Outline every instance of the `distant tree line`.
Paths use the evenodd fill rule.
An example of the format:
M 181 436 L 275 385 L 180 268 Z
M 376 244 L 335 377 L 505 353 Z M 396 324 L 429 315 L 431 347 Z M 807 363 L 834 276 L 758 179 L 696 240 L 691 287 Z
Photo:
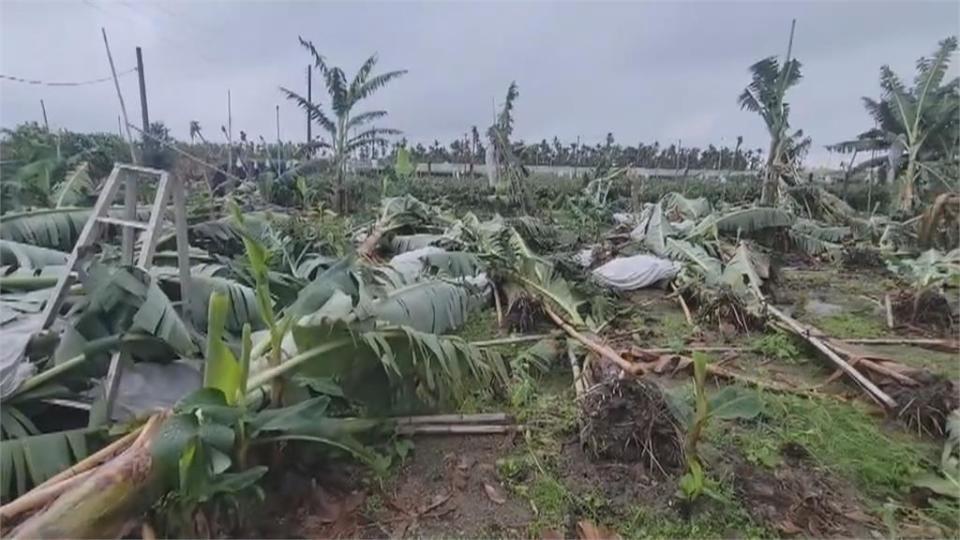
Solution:
M 604 142 L 592 145 L 575 142 L 561 142 L 557 136 L 550 141 L 544 139 L 537 143 L 527 143 L 521 140 L 513 144 L 514 153 L 522 159 L 524 165 L 600 167 L 612 167 L 627 166 L 647 168 L 753 170 L 759 169 L 762 164 L 762 149 L 743 149 L 743 138 L 738 136 L 734 147 L 709 145 L 705 148 L 683 146 L 676 143 L 661 145 L 658 141 L 651 144 L 623 145 L 616 142 L 612 133 L 608 133 Z M 358 156 L 362 159 L 392 157 L 398 147 L 406 147 L 415 161 L 429 165 L 434 163 L 483 164 L 486 148 L 475 127 L 462 137 L 446 144 L 436 140 L 427 146 L 422 143 L 411 144 L 406 138 L 396 142 L 389 149 L 385 146 L 362 148 Z

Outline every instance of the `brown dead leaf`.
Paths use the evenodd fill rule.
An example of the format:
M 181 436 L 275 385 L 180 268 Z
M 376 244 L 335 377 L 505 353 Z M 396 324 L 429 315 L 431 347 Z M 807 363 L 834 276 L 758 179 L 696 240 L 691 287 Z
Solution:
M 488 483 L 484 483 L 484 489 L 488 498 L 492 501 L 497 504 L 504 504 L 506 500 L 505 496 L 495 487 Z
M 585 520 L 577 522 L 578 540 L 620 540 L 621 537 L 617 534 L 607 529 L 598 526 L 591 521 Z
M 541 532 L 541 540 L 565 540 L 564 536 L 561 532 L 554 529 L 546 529 Z

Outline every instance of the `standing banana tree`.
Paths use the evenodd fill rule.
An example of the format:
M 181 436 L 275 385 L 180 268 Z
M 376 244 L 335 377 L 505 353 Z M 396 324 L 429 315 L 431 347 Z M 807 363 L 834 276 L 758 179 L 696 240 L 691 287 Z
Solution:
M 916 198 L 916 184 L 923 174 L 942 177 L 936 170 L 936 164 L 947 164 L 957 159 L 960 142 L 960 78 L 944 81 L 951 57 L 959 48 L 956 36 L 941 40 L 937 50 L 931 58 L 919 58 L 913 86 L 908 88 L 889 66 L 881 67 L 880 84 L 883 93 L 880 100 L 862 97 L 865 108 L 874 120 L 876 127 L 860 134 L 853 140 L 840 142 L 827 148 L 843 152 L 885 151 L 887 155 L 860 163 L 854 170 L 881 165 L 886 165 L 888 182 L 891 186 L 898 173 L 902 171 L 897 202 L 897 209 L 906 212 L 912 211 Z
M 779 183 L 785 171 L 784 155 L 789 125 L 789 104 L 785 102 L 785 96 L 788 89 L 798 83 L 802 77 L 800 70 L 801 63 L 791 57 L 795 23 L 795 19 L 792 23 L 787 53 L 782 65 L 775 56 L 768 57 L 759 61 L 750 67 L 752 81 L 738 98 L 741 108 L 758 113 L 764 121 L 771 138 L 763 180 L 761 196 L 761 205 L 772 206 L 777 203 Z
M 376 55 L 370 56 L 361 66 L 349 82 L 342 68 L 328 65 L 325 58 L 318 53 L 312 42 L 304 40 L 301 36 L 299 43 L 313 55 L 315 65 L 323 76 L 331 100 L 332 118 L 315 103 L 286 88 L 280 88 L 286 96 L 307 112 L 310 118 L 329 134 L 330 141 L 310 141 L 310 147 L 330 149 L 333 153 L 336 174 L 337 212 L 343 214 L 346 209 L 344 183 L 348 156 L 359 149 L 388 143 L 383 136 L 400 134 L 398 129 L 371 127 L 356 132 L 368 124 L 388 115 L 386 110 L 373 110 L 354 114 L 354 107 L 361 101 L 369 97 L 392 80 L 405 74 L 407 70 L 399 70 L 373 75 L 373 70 L 377 62 Z

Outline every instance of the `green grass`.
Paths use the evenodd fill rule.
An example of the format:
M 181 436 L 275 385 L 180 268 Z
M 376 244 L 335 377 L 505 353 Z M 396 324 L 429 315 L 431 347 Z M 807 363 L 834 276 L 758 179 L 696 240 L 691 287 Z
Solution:
M 874 338 L 886 335 L 887 331 L 882 322 L 877 317 L 873 316 L 851 313 L 844 313 L 816 319 L 816 326 L 831 337 L 844 338 Z
M 876 420 L 855 404 L 846 404 L 827 399 L 815 399 L 789 395 L 768 393 L 763 395 L 765 420 L 749 425 L 739 425 L 734 429 L 715 429 L 708 435 L 719 443 L 734 443 L 753 463 L 773 467 L 780 461 L 779 450 L 787 442 L 800 444 L 809 452 L 817 465 L 835 473 L 850 482 L 868 496 L 878 499 L 899 496 L 910 485 L 912 478 L 922 470 L 925 462 L 935 457 L 937 450 L 930 445 L 901 433 L 885 431 Z
M 792 337 L 781 331 L 776 331 L 771 333 L 765 334 L 753 339 L 750 343 L 750 349 L 766 358 L 796 362 L 800 359 L 800 351 Z
M 687 322 L 684 315 L 681 313 L 668 312 L 662 314 L 659 320 L 660 324 L 657 330 L 664 338 L 668 347 L 676 349 L 681 349 L 685 346 L 688 339 L 692 333 L 693 329 Z
M 668 512 L 653 512 L 648 509 L 640 508 L 627 520 L 619 525 L 618 529 L 624 538 L 661 538 L 665 539 L 686 538 L 771 538 L 776 537 L 770 531 L 753 523 L 742 508 L 730 506 L 694 514 L 688 521 Z

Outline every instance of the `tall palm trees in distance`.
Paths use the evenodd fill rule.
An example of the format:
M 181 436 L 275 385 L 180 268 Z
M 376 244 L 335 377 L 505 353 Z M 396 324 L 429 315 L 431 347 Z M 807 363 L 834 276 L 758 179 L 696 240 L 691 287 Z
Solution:
M 377 62 L 377 56 L 372 54 L 349 80 L 342 68 L 329 65 L 324 57 L 319 54 L 312 42 L 305 40 L 301 36 L 300 43 L 313 57 L 315 66 L 323 78 L 330 100 L 330 115 L 317 104 L 286 88 L 280 88 L 288 99 L 296 102 L 329 136 L 329 140 L 309 141 L 311 146 L 317 148 L 327 148 L 332 151 L 336 174 L 337 210 L 342 213 L 346 211 L 346 201 L 344 185 L 348 155 L 361 148 L 385 144 L 385 136 L 399 134 L 400 130 L 378 127 L 366 127 L 371 123 L 387 116 L 387 110 L 374 110 L 355 113 L 355 106 L 395 79 L 405 74 L 407 70 L 398 70 L 374 75 L 373 71 Z

